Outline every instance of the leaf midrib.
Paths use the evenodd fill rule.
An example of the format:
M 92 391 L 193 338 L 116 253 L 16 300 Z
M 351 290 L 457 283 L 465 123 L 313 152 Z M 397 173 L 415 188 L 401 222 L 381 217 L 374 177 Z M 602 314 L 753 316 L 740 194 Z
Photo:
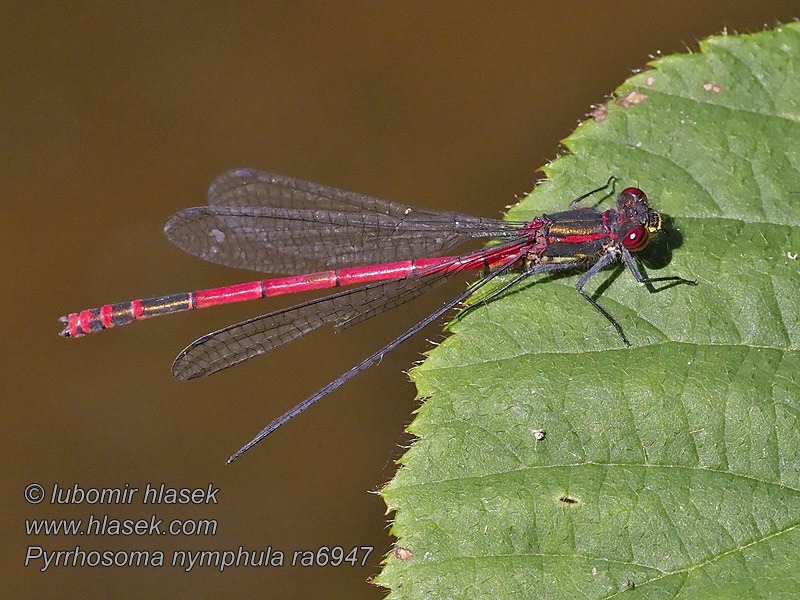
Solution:
M 791 352 L 797 352 L 798 348 L 759 345 L 744 343 L 732 343 L 694 342 L 675 339 L 667 339 L 663 341 L 646 344 L 636 344 L 629 348 L 619 347 L 600 348 L 581 350 L 547 351 L 537 352 L 527 352 L 499 357 L 485 358 L 472 362 L 445 365 L 433 367 L 428 367 L 426 362 L 421 363 L 415 370 L 424 373 L 446 372 L 446 370 L 467 368 L 487 364 L 501 364 L 506 361 L 510 361 L 528 357 L 567 356 L 569 355 L 580 356 L 596 353 L 605 353 L 615 351 L 620 352 L 624 351 L 633 352 L 643 349 L 655 348 L 672 344 L 678 344 L 689 347 L 700 348 L 738 348 L 758 350 L 770 350 L 784 353 Z M 572 288 L 575 286 L 564 286 Z
M 732 477 L 738 480 L 744 480 L 783 490 L 800 493 L 800 489 L 786 484 L 767 480 L 740 473 L 725 470 L 699 466 L 671 464 L 619 463 L 607 462 L 586 461 L 582 462 L 541 465 L 526 465 L 508 470 L 500 470 L 481 475 L 477 475 L 431 480 L 417 484 L 409 484 L 393 486 L 391 491 L 392 495 L 396 490 L 404 490 L 425 489 L 430 486 L 473 481 L 484 481 L 496 477 L 510 476 L 516 473 L 522 473 L 552 469 L 577 468 L 590 467 L 636 469 L 671 470 L 684 470 L 715 474 Z M 437 421 L 436 425 L 444 425 L 452 423 L 464 423 L 474 427 L 474 424 L 461 420 L 450 420 L 448 421 Z

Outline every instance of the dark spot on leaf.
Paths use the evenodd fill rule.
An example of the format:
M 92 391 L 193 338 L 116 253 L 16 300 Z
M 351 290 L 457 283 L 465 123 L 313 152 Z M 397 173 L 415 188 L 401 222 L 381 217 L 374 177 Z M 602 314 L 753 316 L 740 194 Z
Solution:
M 412 550 L 404 547 L 396 546 L 392 551 L 393 555 L 398 559 L 404 561 L 409 561 L 414 559 L 414 555 Z
M 647 95 L 637 90 L 632 90 L 622 95 L 621 97 L 615 100 L 616 104 L 626 109 L 632 106 L 643 102 L 647 99 Z
M 559 501 L 566 504 L 577 504 L 579 501 L 573 497 L 564 495 L 564 496 L 559 497 Z

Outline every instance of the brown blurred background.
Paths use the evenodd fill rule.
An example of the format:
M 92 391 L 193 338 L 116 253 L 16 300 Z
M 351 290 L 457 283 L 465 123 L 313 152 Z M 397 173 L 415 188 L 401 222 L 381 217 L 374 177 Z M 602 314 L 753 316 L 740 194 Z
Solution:
M 537 168 L 560 152 L 559 142 L 590 109 L 654 54 L 697 49 L 696 40 L 719 31 L 756 31 L 796 16 L 797 2 L 671 2 L 497 3 L 100 3 L 89 5 L 6 3 L 2 6 L 0 125 L 4 341 L 2 371 L 4 481 L 2 586 L 8 598 L 380 598 L 384 593 L 366 583 L 391 545 L 383 503 L 373 492 L 391 477 L 415 406 L 414 389 L 404 373 L 441 334 L 435 325 L 229 467 L 224 460 L 265 423 L 333 378 L 459 288 L 449 289 L 337 336 L 327 330 L 209 379 L 183 383 L 170 377 L 170 361 L 185 344 L 208 330 L 291 303 L 281 299 L 224 307 L 141 323 L 81 340 L 59 339 L 58 315 L 110 302 L 247 281 L 255 275 L 204 263 L 171 246 L 160 232 L 167 216 L 182 208 L 204 203 L 205 188 L 215 175 L 233 166 L 257 167 L 419 205 L 494 216 L 537 182 Z M 66 550 L 162 549 L 168 560 L 174 549 L 280 549 L 286 553 L 325 546 L 375 546 L 365 567 L 196 568 L 54 567 L 41 573 L 42 560 L 23 568 L 27 546 Z M 216 518 L 218 534 L 204 537 L 25 536 L 24 521 L 31 518 L 87 518 L 92 514 L 123 518 Z M 77 482 L 84 488 L 167 483 L 171 487 L 219 487 L 218 504 L 209 506 L 62 506 L 48 504 L 53 483 L 69 487 Z M 49 491 L 42 505 L 26 504 L 22 490 L 35 481 Z

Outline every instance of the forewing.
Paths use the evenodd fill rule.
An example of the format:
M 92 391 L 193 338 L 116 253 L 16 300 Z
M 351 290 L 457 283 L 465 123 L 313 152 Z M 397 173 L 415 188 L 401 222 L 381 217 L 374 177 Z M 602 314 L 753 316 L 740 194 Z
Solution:
M 372 213 L 331 212 L 320 210 L 243 207 L 209 207 L 187 208 L 170 217 L 165 226 L 165 233 L 170 241 L 185 251 L 214 263 L 264 272 L 297 274 L 349 266 L 353 267 L 425 257 L 435 257 L 475 236 L 476 231 L 504 229 L 504 222 L 450 215 L 400 218 Z
M 298 274 L 306 272 L 438 256 L 469 239 L 513 235 L 518 226 L 498 219 L 479 218 L 452 212 L 416 209 L 394 202 L 282 176 L 246 169 L 238 169 L 219 176 L 209 188 L 209 206 L 186 209 L 170 217 L 165 226 L 165 233 L 172 242 L 185 251 L 214 263 L 264 272 Z

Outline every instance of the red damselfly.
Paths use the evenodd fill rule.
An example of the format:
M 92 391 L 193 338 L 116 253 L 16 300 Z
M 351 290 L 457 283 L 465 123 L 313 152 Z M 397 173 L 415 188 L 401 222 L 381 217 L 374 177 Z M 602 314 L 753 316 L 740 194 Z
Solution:
M 268 272 L 307 273 L 288 277 L 106 305 L 61 317 L 65 325 L 62 336 L 74 337 L 160 315 L 281 294 L 361 283 L 366 284 L 256 317 L 202 336 L 181 351 L 171 369 L 176 378 L 189 379 L 214 373 L 282 345 L 330 322 L 343 329 L 411 299 L 463 270 L 487 269 L 483 278 L 354 367 L 271 422 L 227 461 L 231 462 L 275 430 L 362 371 L 495 278 L 519 266 L 521 272 L 480 302 L 487 302 L 531 274 L 585 268 L 576 290 L 613 325 L 623 342 L 629 344 L 618 322 L 583 289 L 587 281 L 608 265 L 622 260 L 639 284 L 667 281 L 697 284 L 677 276 L 645 278 L 630 255 L 644 248 L 653 234 L 662 231 L 662 217 L 649 206 L 644 192 L 632 186 L 619 193 L 615 208 L 602 211 L 577 205 L 586 198 L 609 189 L 616 178 L 574 200 L 567 211 L 542 215 L 523 223 L 476 217 L 453 212 L 419 209 L 378 198 L 250 169 L 236 169 L 217 177 L 208 190 L 208 206 L 185 209 L 169 218 L 164 229 L 169 240 L 186 251 L 216 264 Z M 477 237 L 496 241 L 495 245 L 454 256 L 430 258 Z

